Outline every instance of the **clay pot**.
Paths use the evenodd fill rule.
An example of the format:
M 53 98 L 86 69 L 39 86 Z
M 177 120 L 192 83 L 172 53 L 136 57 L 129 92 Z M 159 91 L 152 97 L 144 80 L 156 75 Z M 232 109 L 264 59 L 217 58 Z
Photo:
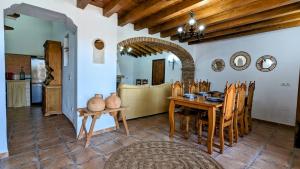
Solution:
M 107 99 L 106 97 L 105 103 L 107 108 L 111 108 L 112 109 L 116 108 L 120 108 L 121 104 L 121 100 L 117 95 L 117 93 L 111 93 L 111 94 Z
M 103 100 L 103 96 L 100 94 L 95 94 L 95 96 L 89 99 L 88 104 L 87 102 L 87 106 L 88 110 L 93 111 L 101 111 L 105 109 L 105 101 Z

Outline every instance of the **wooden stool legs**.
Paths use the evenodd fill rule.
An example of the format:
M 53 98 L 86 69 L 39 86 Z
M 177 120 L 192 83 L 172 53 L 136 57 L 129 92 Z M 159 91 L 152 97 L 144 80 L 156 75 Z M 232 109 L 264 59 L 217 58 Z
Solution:
M 98 118 L 100 118 L 100 117 L 105 110 L 102 112 L 103 111 L 98 112 L 94 112 L 90 113 L 88 110 L 84 109 L 78 109 L 78 110 L 80 113 L 80 117 L 83 117 L 82 122 L 82 123 L 78 137 L 78 139 L 80 139 L 84 137 L 84 134 L 86 139 L 85 147 L 88 147 L 90 143 L 90 140 L 93 134 L 93 129 L 94 131 L 95 124 Z M 115 122 L 116 128 L 117 129 L 119 129 L 120 128 L 118 120 L 118 112 L 120 112 L 124 126 L 126 133 L 127 137 L 129 134 L 129 132 L 126 120 L 126 116 L 124 110 L 124 108 L 121 108 L 117 109 L 109 109 L 107 110 L 111 116 L 113 116 Z M 90 126 L 89 131 L 87 131 L 86 126 L 87 121 L 88 117 L 92 117 L 92 121 Z
M 123 123 L 126 133 L 127 137 L 129 134 L 129 132 L 126 119 L 126 115 L 125 115 L 124 111 L 120 111 L 120 112 L 122 119 Z M 118 112 L 111 112 L 110 115 L 114 117 L 115 125 L 116 123 L 116 128 L 118 129 L 120 128 L 118 120 Z

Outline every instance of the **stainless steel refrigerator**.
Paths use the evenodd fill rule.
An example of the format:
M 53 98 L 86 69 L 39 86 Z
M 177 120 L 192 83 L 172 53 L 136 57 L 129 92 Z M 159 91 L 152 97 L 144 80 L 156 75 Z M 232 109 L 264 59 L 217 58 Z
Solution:
M 42 103 L 43 97 L 42 89 L 43 83 L 46 77 L 46 71 L 45 64 L 45 60 L 42 58 L 35 57 L 33 56 L 31 60 L 31 76 L 32 80 L 31 81 L 31 100 L 32 104 L 37 104 Z

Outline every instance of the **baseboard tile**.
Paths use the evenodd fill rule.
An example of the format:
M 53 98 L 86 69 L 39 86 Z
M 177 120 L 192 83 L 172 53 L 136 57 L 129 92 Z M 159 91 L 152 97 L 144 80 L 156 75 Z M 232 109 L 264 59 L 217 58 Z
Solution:
M 252 119 L 252 120 L 257 121 L 258 121 L 271 124 L 277 125 L 289 128 L 295 128 L 295 126 L 293 126 L 285 124 L 278 123 L 264 120 L 253 118 Z

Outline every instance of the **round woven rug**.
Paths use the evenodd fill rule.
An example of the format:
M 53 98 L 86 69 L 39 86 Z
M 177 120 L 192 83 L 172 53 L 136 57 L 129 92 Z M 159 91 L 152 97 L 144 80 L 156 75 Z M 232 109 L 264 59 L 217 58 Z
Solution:
M 224 169 L 221 165 L 207 154 L 203 152 L 198 148 L 186 145 L 179 143 L 160 141 L 152 141 L 150 142 L 141 142 L 130 145 L 117 151 L 113 153 L 106 163 L 104 169 Z

